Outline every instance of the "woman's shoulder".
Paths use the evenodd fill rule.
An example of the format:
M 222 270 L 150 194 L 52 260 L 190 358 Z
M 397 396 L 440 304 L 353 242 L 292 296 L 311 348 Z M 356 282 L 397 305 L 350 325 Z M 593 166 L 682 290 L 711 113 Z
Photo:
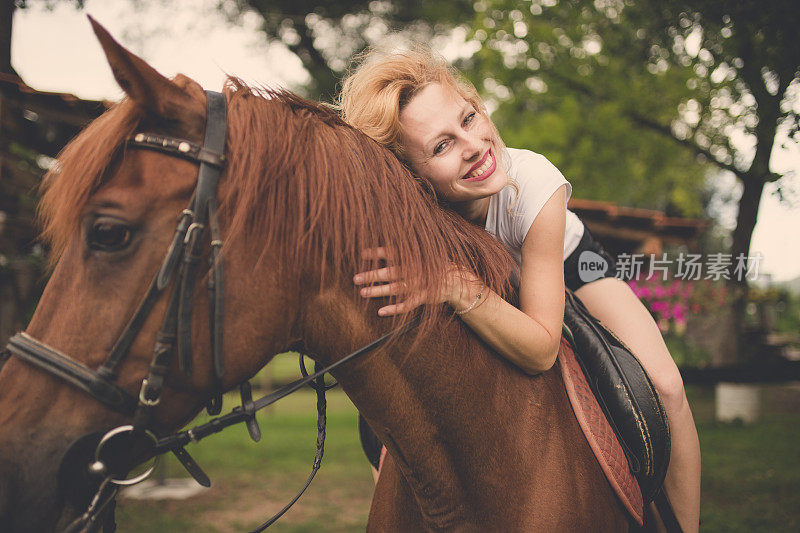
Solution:
M 506 154 L 506 165 L 509 182 L 493 199 L 490 204 L 486 227 L 491 232 L 512 248 L 520 248 L 532 223 L 545 204 L 562 185 L 566 185 L 566 197 L 568 201 L 572 191 L 571 186 L 556 167 L 540 154 L 527 150 L 508 148 Z
M 509 165 L 509 173 L 511 178 L 519 183 L 526 182 L 532 180 L 540 181 L 544 179 L 556 179 L 566 181 L 563 175 L 544 155 L 525 149 L 509 148 L 507 150 Z
M 571 196 L 572 186 L 559 170 L 545 156 L 529 150 L 521 149 L 507 148 L 507 164 L 509 184 L 513 190 L 512 203 L 522 206 L 532 203 L 537 213 L 546 200 L 550 198 L 557 188 L 566 185 L 567 200 Z

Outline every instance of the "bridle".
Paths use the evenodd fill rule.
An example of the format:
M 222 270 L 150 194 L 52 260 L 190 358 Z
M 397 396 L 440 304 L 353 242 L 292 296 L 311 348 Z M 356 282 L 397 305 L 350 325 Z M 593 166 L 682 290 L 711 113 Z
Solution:
M 139 132 L 125 142 L 129 147 L 149 149 L 200 163 L 197 185 L 189 207 L 182 212 L 169 248 L 144 297 L 112 348 L 104 363 L 95 371 L 24 333 L 18 333 L 9 340 L 8 348 L 14 355 L 59 377 L 82 389 L 113 410 L 127 416 L 135 416 L 135 426 L 142 428 L 149 426 L 153 408 L 159 403 L 167 371 L 177 343 L 181 368 L 188 376 L 192 371 L 191 319 L 194 290 L 206 225 L 211 229 L 211 243 L 209 284 L 212 357 L 215 378 L 218 384 L 224 373 L 222 350 L 223 272 L 219 252 L 222 244 L 216 210 L 217 184 L 225 162 L 224 149 L 227 110 L 224 95 L 208 91 L 207 96 L 207 125 L 203 147 L 189 141 Z M 137 399 L 115 384 L 118 368 L 160 296 L 178 273 L 162 327 L 159 331 L 148 376 L 143 382 Z
M 120 487 L 140 482 L 151 474 L 160 455 L 171 451 L 200 485 L 210 486 L 209 478 L 187 452 L 185 446 L 237 423 L 245 423 L 253 441 L 260 440 L 261 432 L 256 421 L 256 412 L 307 385 L 317 392 L 318 426 L 317 451 L 310 476 L 301 490 L 281 511 L 253 531 L 260 532 L 270 526 L 294 504 L 310 484 L 320 466 L 324 450 L 325 428 L 325 391 L 334 385 L 325 385 L 323 374 L 380 346 L 390 339 L 415 327 L 419 320 L 413 319 L 325 368 L 309 374 L 301 361 L 302 378 L 257 400 L 253 400 L 249 382 L 240 385 L 241 404 L 230 412 L 191 429 L 160 437 L 153 426 L 154 412 L 161 400 L 165 381 L 177 350 L 180 369 L 188 376 L 192 374 L 191 320 L 196 282 L 200 261 L 207 257 L 209 268 L 208 278 L 210 337 L 214 389 L 207 407 L 209 414 L 219 415 L 222 405 L 222 380 L 225 371 L 222 343 L 224 301 L 223 264 L 220 254 L 222 241 L 217 213 L 217 187 L 225 162 L 224 154 L 227 118 L 226 99 L 221 93 L 206 90 L 206 130 L 203 145 L 181 139 L 148 133 L 136 133 L 125 143 L 131 148 L 152 150 L 200 164 L 197 184 L 189 206 L 181 214 L 170 246 L 145 295 L 102 365 L 95 370 L 23 332 L 13 335 L 7 346 L 8 352 L 84 391 L 114 411 L 133 419 L 132 423 L 111 429 L 99 440 L 89 472 L 100 482 L 86 512 L 68 527 L 69 532 L 89 531 L 102 525 L 112 532 L 114 500 Z M 173 287 L 161 328 L 157 334 L 153 357 L 137 398 L 115 383 L 119 367 L 157 301 L 170 285 Z M 104 449 L 121 436 L 138 437 L 150 446 L 145 456 L 156 460 L 145 472 L 130 479 L 116 478 L 120 473 L 110 473 L 103 456 Z M 206 257 L 203 252 L 205 230 L 210 232 L 210 250 Z

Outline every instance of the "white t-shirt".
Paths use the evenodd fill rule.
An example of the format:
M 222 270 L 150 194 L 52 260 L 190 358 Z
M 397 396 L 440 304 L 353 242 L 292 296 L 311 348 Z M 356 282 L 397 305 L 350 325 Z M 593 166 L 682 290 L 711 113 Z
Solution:
M 504 245 L 521 268 L 521 248 L 528 231 L 541 209 L 559 187 L 566 184 L 566 200 L 570 199 L 572 187 L 559 170 L 543 156 L 528 150 L 508 148 L 504 161 L 508 177 L 517 187 L 508 185 L 490 199 L 485 229 L 494 236 Z M 583 235 L 584 225 L 574 213 L 567 209 L 565 223 L 564 260 L 574 251 Z M 519 285 L 515 273 L 513 283 Z

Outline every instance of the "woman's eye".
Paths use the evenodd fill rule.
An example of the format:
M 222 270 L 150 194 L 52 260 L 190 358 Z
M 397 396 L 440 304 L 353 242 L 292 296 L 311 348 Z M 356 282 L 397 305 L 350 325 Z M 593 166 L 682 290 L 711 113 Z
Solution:
M 97 251 L 113 252 L 121 250 L 128 246 L 131 242 L 132 232 L 130 228 L 124 224 L 116 221 L 102 220 L 95 220 L 87 233 L 87 243 L 90 249 Z
M 463 123 L 465 126 L 471 123 L 474 119 L 476 114 L 475 112 L 471 112 L 464 118 L 464 122 Z
M 434 155 L 437 155 L 441 153 L 446 147 L 446 141 L 442 141 L 441 143 L 437 144 L 433 151 Z

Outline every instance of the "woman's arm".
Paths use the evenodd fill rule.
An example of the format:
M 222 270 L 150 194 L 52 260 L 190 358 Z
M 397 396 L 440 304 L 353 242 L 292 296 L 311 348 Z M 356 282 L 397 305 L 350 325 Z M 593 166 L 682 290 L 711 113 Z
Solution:
M 528 373 L 533 374 L 548 370 L 554 364 L 559 347 L 564 308 L 563 250 L 566 210 L 566 193 L 563 185 L 547 201 L 531 226 L 523 242 L 520 278 L 519 310 L 492 292 L 488 293 L 486 301 L 461 317 L 479 336 L 496 350 Z M 462 309 L 472 301 L 468 296 L 453 306 L 457 310 Z
M 563 252 L 566 210 L 566 188 L 561 185 L 544 205 L 528 231 L 522 246 L 522 265 L 520 275 L 520 309 L 515 307 L 487 288 L 474 275 L 456 271 L 448 273 L 445 294 L 432 299 L 421 295 L 408 295 L 404 301 L 380 308 L 379 315 L 388 316 L 404 312 L 424 303 L 447 302 L 457 313 L 467 311 L 460 315 L 461 319 L 495 350 L 529 374 L 536 374 L 547 370 L 554 364 L 560 340 L 564 308 Z M 363 297 L 380 297 L 400 294 L 402 286 L 390 267 L 356 275 L 353 282 L 361 284 L 385 281 L 391 283 L 362 288 L 361 293 Z

